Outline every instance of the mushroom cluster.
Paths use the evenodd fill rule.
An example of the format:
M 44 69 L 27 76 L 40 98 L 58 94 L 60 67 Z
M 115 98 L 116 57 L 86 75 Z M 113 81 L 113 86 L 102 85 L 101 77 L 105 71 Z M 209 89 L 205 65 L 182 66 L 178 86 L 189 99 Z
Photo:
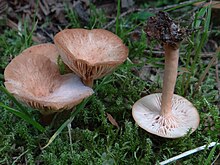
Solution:
M 42 115 L 54 114 L 56 112 L 60 112 L 64 110 L 72 109 L 75 105 L 79 104 L 84 98 L 88 97 L 94 93 L 92 88 L 93 80 L 100 78 L 109 73 L 120 64 L 124 62 L 128 55 L 128 48 L 125 46 L 120 38 L 114 34 L 106 30 L 98 29 L 93 30 L 77 29 L 65 29 L 54 36 L 55 44 L 47 43 L 33 46 L 25 50 L 11 61 L 5 69 L 4 75 L 5 77 L 5 85 L 8 91 L 14 95 L 19 100 L 34 108 L 38 109 Z M 63 62 L 74 72 L 62 75 L 61 76 L 59 68 L 58 60 L 59 54 Z
M 180 29 L 178 25 L 174 23 L 167 13 L 160 12 L 154 17 L 149 18 L 146 31 L 147 35 L 156 39 L 162 41 L 165 52 L 165 68 L 163 80 L 163 86 L 162 93 L 158 93 L 149 95 L 144 97 L 139 100 L 133 105 L 132 112 L 133 117 L 137 124 L 141 127 L 147 131 L 151 133 L 162 137 L 171 138 L 177 138 L 186 135 L 190 130 L 191 132 L 195 131 L 199 124 L 199 115 L 195 107 L 186 99 L 180 96 L 174 94 L 174 90 L 177 76 L 177 72 L 179 55 L 179 46 L 184 36 L 184 31 Z

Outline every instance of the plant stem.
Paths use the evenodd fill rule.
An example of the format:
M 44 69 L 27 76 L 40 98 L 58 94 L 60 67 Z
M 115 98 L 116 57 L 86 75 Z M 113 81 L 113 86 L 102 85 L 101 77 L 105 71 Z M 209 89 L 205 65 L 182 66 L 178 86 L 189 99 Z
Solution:
M 119 19 L 120 13 L 120 9 L 121 5 L 120 7 L 121 1 L 119 0 L 117 2 L 117 10 L 116 23 L 116 34 L 119 35 Z
M 171 113 L 172 99 L 176 82 L 177 75 L 177 71 L 179 56 L 179 49 L 175 49 L 171 46 L 167 44 L 164 45 L 165 55 L 165 68 L 163 80 L 162 98 L 161 105 L 161 115 L 165 117 L 171 115 Z

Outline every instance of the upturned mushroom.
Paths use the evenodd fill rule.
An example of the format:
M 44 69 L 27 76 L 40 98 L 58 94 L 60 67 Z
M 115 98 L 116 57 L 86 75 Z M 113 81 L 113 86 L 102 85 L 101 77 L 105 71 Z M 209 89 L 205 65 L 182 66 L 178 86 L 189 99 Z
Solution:
M 178 25 L 174 23 L 167 13 L 160 12 L 154 17 L 149 18 L 147 25 L 146 32 L 149 37 L 153 37 L 158 40 L 162 41 L 163 47 L 165 51 L 165 68 L 163 80 L 163 85 L 162 94 L 160 93 L 152 94 L 144 97 L 139 100 L 133 105 L 132 112 L 133 117 L 137 124 L 141 127 L 147 131 L 151 133 L 162 137 L 171 138 L 177 138 L 186 135 L 190 130 L 191 132 L 195 131 L 199 124 L 199 115 L 195 107 L 186 99 L 180 96 L 174 94 L 174 90 L 177 76 L 177 72 L 179 55 L 179 46 L 184 36 L 184 31 L 182 31 Z
M 119 65 L 125 61 L 128 55 L 128 49 L 123 43 L 121 39 L 116 35 L 109 31 L 101 29 L 85 30 L 87 29 L 65 29 L 55 35 L 54 40 L 55 44 L 59 51 L 62 59 L 65 64 L 73 71 L 79 76 L 81 77 L 85 85 L 92 87 L 93 85 L 93 81 L 102 77 L 111 72 Z
M 14 58 L 8 65 L 5 69 L 4 75 L 5 77 L 5 85 L 9 92 L 11 93 L 19 100 L 34 108 L 38 109 L 43 115 L 47 115 L 52 114 L 56 112 L 60 112 L 64 110 L 72 108 L 79 103 L 85 98 L 93 94 L 93 90 L 83 84 L 78 76 L 74 74 L 69 74 L 61 75 L 59 71 L 59 67 L 57 64 L 57 59 L 59 54 L 54 44 L 48 44 L 42 44 L 30 47 Z

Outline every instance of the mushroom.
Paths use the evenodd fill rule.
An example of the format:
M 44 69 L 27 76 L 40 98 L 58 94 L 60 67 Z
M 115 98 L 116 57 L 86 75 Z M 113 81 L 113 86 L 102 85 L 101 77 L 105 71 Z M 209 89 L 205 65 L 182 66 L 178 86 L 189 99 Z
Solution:
M 128 55 L 128 48 L 125 46 L 120 38 L 111 32 L 101 29 L 85 30 L 87 29 L 65 29 L 55 35 L 54 40 L 55 44 L 59 51 L 62 59 L 65 64 L 79 76 L 81 77 L 85 85 L 92 87 L 93 85 L 93 81 L 102 77 L 111 72 L 112 70 L 125 61 Z
M 174 23 L 168 15 L 168 13 L 160 12 L 154 17 L 149 18 L 146 31 L 148 35 L 162 41 L 165 52 L 165 69 L 164 73 L 162 95 L 161 93 L 157 93 L 146 96 L 142 98 L 135 103 L 132 108 L 132 114 L 134 119 L 138 125 L 147 131 L 151 133 L 162 137 L 171 138 L 177 138 L 186 135 L 190 130 L 191 132 L 195 131 L 199 124 L 199 115 L 195 107 L 186 99 L 180 96 L 174 94 L 174 90 L 177 76 L 177 72 L 179 55 L 179 45 L 184 36 L 184 31 L 179 28 L 179 26 Z
M 25 50 L 19 55 L 14 58 L 7 66 L 4 73 L 5 79 L 5 85 L 8 90 L 19 100 L 34 108 L 38 109 L 43 115 L 47 115 L 52 114 L 56 112 L 60 112 L 66 109 L 70 109 L 79 103 L 85 98 L 93 94 L 93 90 L 83 84 L 78 76 L 72 73 L 63 75 L 59 74 L 59 67 L 57 64 L 57 59 L 59 54 L 54 44 L 47 43 L 33 46 Z

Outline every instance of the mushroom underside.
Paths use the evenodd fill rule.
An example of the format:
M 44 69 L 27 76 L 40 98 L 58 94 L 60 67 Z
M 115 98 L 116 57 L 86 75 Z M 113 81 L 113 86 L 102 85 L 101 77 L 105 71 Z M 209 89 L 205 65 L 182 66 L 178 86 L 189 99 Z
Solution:
M 79 76 L 84 80 L 91 79 L 93 80 L 101 78 L 107 74 L 112 72 L 119 64 L 101 64 L 92 66 L 85 62 L 86 61 L 72 59 L 67 56 L 64 55 L 63 57 L 63 61 L 66 61 L 66 65 L 72 70 Z
M 93 90 L 83 84 L 78 76 L 74 74 L 70 74 L 60 75 L 59 68 L 56 62 L 58 56 L 58 52 L 53 44 L 40 44 L 42 45 L 33 46 L 27 49 L 19 55 L 12 60 L 10 64 L 6 67 L 5 72 L 5 85 L 9 92 L 13 94 L 17 99 L 32 107 L 37 109 L 43 114 L 49 114 L 67 109 L 70 109 L 74 106 L 79 103 L 85 98 L 89 96 L 93 93 Z M 35 50 L 39 50 L 37 54 Z M 47 50 L 51 50 L 51 52 Z
M 196 130 L 199 124 L 199 116 L 197 111 L 195 107 L 186 99 L 182 97 L 177 95 L 173 95 L 172 102 L 172 113 L 168 116 L 162 116 L 161 113 L 161 93 L 155 93 L 157 94 L 152 94 L 144 97 L 139 100 L 135 103 L 133 107 L 132 112 L 133 117 L 138 125 L 142 128 L 151 133 L 162 137 L 171 138 L 176 138 L 181 137 Z
M 74 74 L 68 74 L 66 75 L 62 75 L 63 80 L 62 84 L 47 95 L 43 96 L 34 96 L 32 92 L 33 91 L 29 91 L 21 89 L 21 88 L 10 91 L 10 92 L 14 94 L 17 99 L 25 103 L 30 106 L 39 110 L 42 114 L 46 115 L 51 114 L 56 112 L 60 112 L 64 110 L 67 110 L 72 108 L 86 98 L 93 94 L 93 90 L 90 88 L 86 86 L 84 86 L 79 77 Z M 14 84 L 10 84 L 10 82 L 6 82 L 9 83 L 5 85 L 12 85 Z
M 62 53 L 61 56 L 66 55 L 64 56 L 68 56 L 69 60 L 79 60 L 87 62 L 88 64 L 93 66 L 93 65 L 109 63 L 121 63 L 126 59 L 128 54 L 128 50 L 126 46 L 125 46 L 120 38 L 114 34 L 106 30 L 100 29 L 87 30 L 85 29 L 65 29 L 56 35 L 54 41 L 57 46 L 59 50 L 63 51 L 65 54 Z M 64 62 L 66 63 L 65 59 L 64 57 Z
M 109 31 L 101 29 L 85 30 L 87 29 L 65 29 L 54 36 L 54 41 L 58 49 L 60 55 L 64 63 L 73 71 L 79 76 L 81 77 L 83 82 L 87 85 L 91 87 L 93 86 L 93 80 L 101 78 L 107 74 L 112 72 L 116 67 L 125 61 L 128 55 L 128 48 L 124 45 L 122 40 L 116 35 Z

